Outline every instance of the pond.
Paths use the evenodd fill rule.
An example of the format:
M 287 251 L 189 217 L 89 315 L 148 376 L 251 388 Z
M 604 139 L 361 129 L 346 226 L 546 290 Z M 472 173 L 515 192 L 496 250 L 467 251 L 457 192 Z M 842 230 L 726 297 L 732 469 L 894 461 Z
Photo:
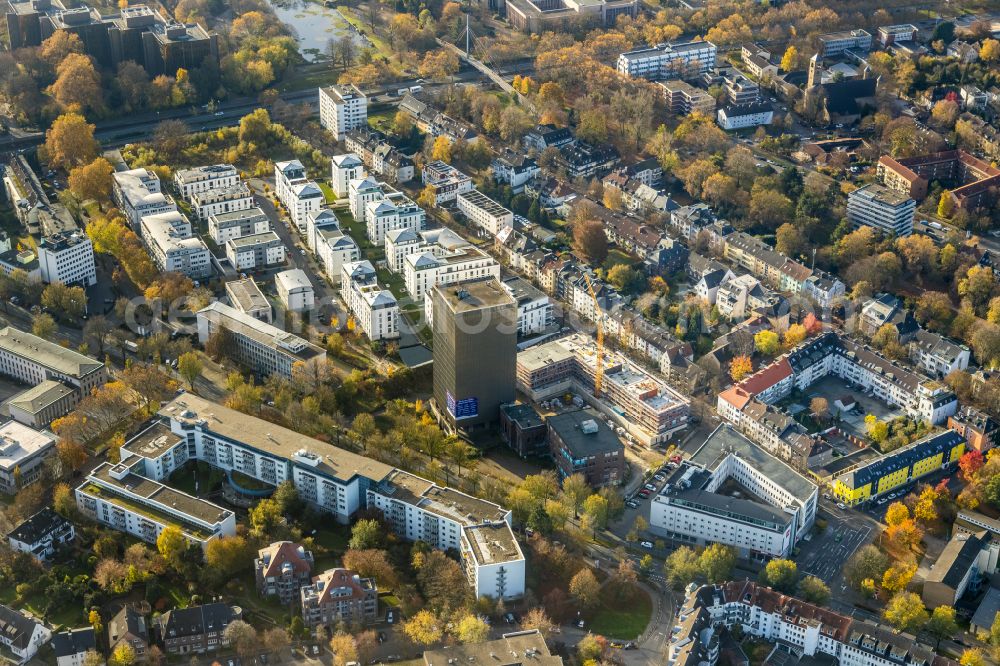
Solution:
M 330 39 L 338 39 L 346 35 L 351 35 L 358 50 L 367 45 L 367 38 L 357 33 L 335 8 L 326 7 L 322 4 L 305 0 L 268 0 L 278 18 L 291 27 L 298 40 L 300 53 L 308 62 L 324 61 L 327 44 Z

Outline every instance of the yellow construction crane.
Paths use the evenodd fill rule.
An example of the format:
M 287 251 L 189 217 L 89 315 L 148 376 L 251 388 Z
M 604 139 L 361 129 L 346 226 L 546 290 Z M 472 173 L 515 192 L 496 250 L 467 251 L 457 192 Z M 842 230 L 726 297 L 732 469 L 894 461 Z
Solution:
M 597 330 L 597 344 L 594 395 L 597 399 L 601 396 L 603 380 L 603 363 L 604 341 L 604 333 L 601 310 L 590 278 L 588 274 L 584 273 L 589 293 L 593 301 L 594 309 L 594 317 Z

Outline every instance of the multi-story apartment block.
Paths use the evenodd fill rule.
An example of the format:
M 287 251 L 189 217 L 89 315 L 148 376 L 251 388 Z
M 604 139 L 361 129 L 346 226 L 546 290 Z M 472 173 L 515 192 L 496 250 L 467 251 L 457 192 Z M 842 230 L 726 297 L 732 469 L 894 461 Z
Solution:
M 293 365 L 300 362 L 325 363 L 326 351 L 309 341 L 253 317 L 220 302 L 214 302 L 197 313 L 197 321 L 199 342 L 203 345 L 214 333 L 223 328 L 235 339 L 234 352 L 236 361 L 251 369 L 254 373 L 261 377 L 277 374 L 287 378 L 291 378 Z
M 370 340 L 392 339 L 400 337 L 398 302 L 392 292 L 379 286 L 376 281 L 374 268 L 368 260 L 342 264 L 341 273 L 341 293 L 349 309 L 353 314 L 357 323 Z
M 224 284 L 229 303 L 233 307 L 247 315 L 268 323 L 272 323 L 272 307 L 252 277 L 240 280 L 231 281 Z
M 340 230 L 340 222 L 335 213 L 329 209 L 322 209 L 309 212 L 306 216 L 306 227 L 305 231 L 306 243 L 310 250 L 317 253 L 321 244 L 320 240 L 319 231 L 324 230 Z
M 612 27 L 620 16 L 637 17 L 641 8 L 638 0 L 599 0 L 595 2 L 581 2 L 577 0 L 557 0 L 553 2 L 543 2 L 539 0 L 513 0 L 503 4 L 507 19 L 513 28 L 526 32 L 537 33 L 554 30 L 561 31 L 566 24 Z
M 146 470 L 143 458 L 134 458 L 119 464 L 103 463 L 89 473 L 86 479 L 75 491 L 77 507 L 85 517 L 131 535 L 147 543 L 155 544 L 160 534 L 168 527 L 177 527 L 189 542 L 204 549 L 210 540 L 223 536 L 233 536 L 236 532 L 236 521 L 233 512 L 206 501 L 176 490 L 144 476 Z M 155 442 L 144 442 L 144 446 L 157 446 Z M 151 432 L 147 428 L 137 439 Z
M 383 186 L 373 178 L 368 175 L 362 178 L 351 180 L 348 186 L 348 194 L 350 211 L 355 220 L 364 222 L 366 213 L 366 206 L 371 202 L 384 197 Z
M 350 130 L 367 125 L 367 98 L 354 84 L 347 85 L 334 85 L 319 89 L 320 124 L 334 135 L 337 141 L 344 141 L 346 133 Z
M 212 274 L 211 254 L 208 248 L 200 238 L 194 236 L 191 222 L 179 211 L 174 210 L 166 213 L 142 216 L 140 227 L 141 236 L 159 270 L 181 273 L 193 279 L 202 279 Z
M 917 27 L 911 24 L 894 24 L 896 25 L 880 26 L 877 31 L 878 41 L 884 47 L 897 43 L 914 41 L 919 31 Z
M 742 105 L 753 104 L 759 101 L 761 97 L 760 86 L 743 74 L 735 70 L 731 74 L 723 77 L 727 100 L 732 105 Z
M 75 231 L 70 233 L 59 233 L 42 239 L 37 248 L 37 254 L 42 281 L 46 283 L 59 282 L 70 285 L 91 286 L 97 283 L 95 262 L 92 242 L 86 234 L 80 231 Z
M 305 231 L 307 216 L 312 212 L 318 211 L 325 202 L 325 197 L 318 185 L 313 181 L 307 181 L 302 183 L 292 184 L 288 198 L 283 201 L 293 222 L 300 231 Z
M 229 646 L 229 640 L 226 635 L 226 628 L 234 621 L 241 619 L 240 609 L 216 602 L 204 605 L 170 610 L 153 620 L 158 628 L 159 639 L 166 653 L 174 655 L 201 654 Z
M 13 655 L 15 663 L 24 664 L 33 658 L 41 647 L 51 639 L 52 633 L 44 624 L 4 605 L 0 605 L 0 644 L 9 650 Z
M 907 195 L 877 184 L 869 184 L 848 193 L 847 218 L 854 227 L 869 226 L 891 237 L 905 237 L 912 233 L 916 202 Z
M 715 69 L 717 49 L 713 43 L 707 41 L 695 40 L 687 42 L 673 42 L 623 53 L 618 57 L 617 66 L 618 72 L 637 78 L 643 78 L 651 80 L 680 79 L 691 79 Z
M 347 197 L 349 193 L 349 185 L 352 180 L 363 179 L 365 175 L 364 163 L 354 152 L 344 154 L 331 157 L 331 183 L 334 194 L 339 198 Z
M 671 434 L 685 427 L 689 419 L 690 403 L 685 397 L 648 373 L 621 353 L 612 352 L 606 348 L 604 352 L 602 398 L 590 404 L 626 430 L 640 442 L 649 445 L 667 441 Z M 596 372 L 596 343 L 580 334 L 572 334 L 564 338 L 532 347 L 518 353 L 516 370 L 518 388 L 534 400 L 541 400 L 570 391 L 587 396 L 593 395 Z
M 424 542 L 437 549 L 458 551 L 462 557 L 470 583 L 477 595 L 500 599 L 518 598 L 524 594 L 524 557 L 510 527 L 511 513 L 497 505 L 433 483 L 403 471 L 396 470 L 380 482 L 369 487 L 367 493 L 369 506 L 380 510 L 393 531 L 407 540 Z
M 711 115 L 716 109 L 716 99 L 703 89 L 694 86 L 680 79 L 672 79 L 667 81 L 658 82 L 657 84 L 661 89 L 667 111 L 674 115 L 683 116 L 696 112 L 706 115 Z
M 412 229 L 394 229 L 385 234 L 384 243 L 387 268 L 394 273 L 402 273 L 404 269 L 404 261 L 407 256 L 421 251 L 427 246 L 421 234 Z
M 275 275 L 275 284 L 278 298 L 288 312 L 305 312 L 312 311 L 316 306 L 314 289 L 305 271 L 301 269 L 296 268 L 283 271 Z
M 352 262 L 356 262 L 361 260 L 360 248 L 353 239 L 338 229 L 326 228 L 318 231 L 319 242 L 317 253 L 326 276 L 335 283 L 339 282 L 343 265 Z
M 286 257 L 286 248 L 278 235 L 272 231 L 229 239 L 225 245 L 226 256 L 235 270 L 240 271 L 254 270 L 266 268 L 283 263 Z
M 189 197 L 195 216 L 200 220 L 208 220 L 211 216 L 224 214 L 239 211 L 249 210 L 255 207 L 254 195 L 248 186 L 241 181 L 233 185 L 195 192 Z
M 260 207 L 253 207 L 248 209 L 219 214 L 210 215 L 208 219 L 209 234 L 217 245 L 224 246 L 229 240 L 251 235 L 260 234 L 271 231 L 271 224 L 269 219 Z
M 723 129 L 728 131 L 732 130 L 771 124 L 773 117 L 773 110 L 769 102 L 755 102 L 743 104 L 728 104 L 718 109 L 716 116 L 717 123 Z
M 57 513 L 50 507 L 46 507 L 19 524 L 7 535 L 8 544 L 14 551 L 28 553 L 40 560 L 45 561 L 52 557 L 60 549 L 73 541 L 75 537 L 75 530 L 73 524 Z
M 873 39 L 870 33 L 862 29 L 823 34 L 817 37 L 819 48 L 819 56 L 827 58 L 837 56 L 848 50 L 867 53 L 871 48 Z
M 0 374 L 13 378 L 24 383 L 37 386 L 52 379 L 70 387 L 74 393 L 73 406 L 84 396 L 88 395 L 94 389 L 104 384 L 108 376 L 105 364 L 82 354 L 29 333 L 10 327 L 0 328 Z
M 771 52 L 757 44 L 753 43 L 747 43 L 742 45 L 741 52 L 741 59 L 748 72 L 758 80 L 762 80 L 777 76 L 779 68 L 770 62 Z
M 910 358 L 914 365 L 930 377 L 944 378 L 951 372 L 957 370 L 965 370 L 968 366 L 970 358 L 970 351 L 968 347 L 938 334 L 920 329 L 915 334 L 909 346 Z
M 502 279 L 501 285 L 517 303 L 517 328 L 519 337 L 539 334 L 552 329 L 555 323 L 554 306 L 549 296 L 535 287 L 528 281 L 521 277 L 513 276 Z
M 894 329 L 899 343 L 905 344 L 911 341 L 916 333 L 920 330 L 919 325 L 912 313 L 905 305 L 903 301 L 888 293 L 879 293 L 863 303 L 857 317 L 857 330 L 865 336 L 872 337 L 884 326 L 889 326 Z
M 308 181 L 306 174 L 305 168 L 299 160 L 290 160 L 292 161 L 278 162 L 275 163 L 275 194 L 280 201 L 284 202 L 291 197 L 293 185 L 301 184 Z
M 917 480 L 933 472 L 945 469 L 957 462 L 966 450 L 965 439 L 952 429 L 931 435 L 879 458 L 862 463 L 845 471 L 835 478 L 832 484 L 832 492 L 842 503 L 854 505 L 880 497 L 899 487 Z
M 241 181 L 239 171 L 232 164 L 218 164 L 179 170 L 174 173 L 174 184 L 180 196 L 189 201 L 194 194 L 216 189 L 226 189 L 238 185 Z
M 672 538 L 697 544 L 722 543 L 737 548 L 743 555 L 762 554 L 773 557 L 787 557 L 800 539 L 808 534 L 815 520 L 818 501 L 818 486 L 760 448 L 727 424 L 720 424 L 690 458 L 670 475 L 664 488 L 651 502 L 649 523 L 653 530 Z M 725 482 L 732 480 L 749 491 L 749 497 L 725 491 Z
M 50 432 L 37 430 L 12 420 L 0 425 L 0 493 L 13 495 L 23 488 L 35 482 L 42 476 L 44 460 L 55 452 L 56 437 Z
M 880 158 L 876 172 L 886 187 L 915 199 L 921 199 L 926 196 L 929 182 L 939 181 L 949 188 L 952 200 L 959 209 L 974 210 L 989 202 L 1000 182 L 1000 169 L 962 150 L 953 150 L 908 158 L 893 159 L 887 156 Z
M 578 141 L 573 144 L 562 147 L 556 159 L 557 166 L 565 170 L 569 178 L 587 178 L 603 175 L 617 166 L 620 161 L 620 156 L 616 148 L 610 144 L 593 145 L 582 141 Z
M 473 183 L 469 177 L 450 165 L 439 160 L 428 163 L 421 172 L 422 183 L 432 188 L 435 194 L 435 206 L 455 200 L 459 193 L 470 192 L 473 188 Z
M 472 222 L 494 237 L 505 227 L 513 227 L 513 213 L 477 190 L 472 190 L 468 192 L 459 193 L 456 198 L 458 210 L 464 214 L 468 220 Z
M 258 593 L 263 597 L 277 597 L 281 604 L 288 605 L 298 600 L 301 588 L 311 583 L 314 560 L 312 552 L 307 550 L 301 545 L 288 541 L 279 541 L 259 550 L 254 563 L 255 576 Z
M 504 147 L 500 151 L 499 155 L 492 160 L 491 167 L 495 181 L 509 185 L 514 193 L 522 192 L 526 183 L 540 173 L 540 168 L 535 160 L 508 147 Z
M 160 181 L 157 175 L 148 169 L 142 168 L 113 173 L 113 197 L 117 206 L 125 216 L 132 229 L 138 230 L 142 217 L 152 215 L 176 211 L 177 207 L 173 199 L 161 191 Z
M 580 473 L 591 487 L 615 486 L 624 482 L 626 462 L 623 443 L 595 410 L 585 409 L 557 414 L 546 419 L 550 453 L 561 479 Z
M 969 406 L 964 406 L 948 418 L 947 427 L 962 436 L 966 441 L 968 450 L 974 449 L 982 453 L 1000 445 L 1000 423 L 987 414 Z
M 533 150 L 539 153 L 550 147 L 559 148 L 574 142 L 575 139 L 571 128 L 565 127 L 558 127 L 552 124 L 538 124 L 533 129 L 526 133 L 522 141 L 526 150 Z
M 377 618 L 378 590 L 374 579 L 362 577 L 354 571 L 341 568 L 334 568 L 326 571 L 313 579 L 312 583 L 301 587 L 300 596 L 303 622 L 307 627 L 334 626 L 340 623 L 351 625 L 362 625 L 374 622 Z
M 421 300 L 435 286 L 489 277 L 500 278 L 500 266 L 493 257 L 480 248 L 469 245 L 455 249 L 440 251 L 427 251 L 406 256 L 404 260 L 404 280 L 407 291 L 413 300 Z

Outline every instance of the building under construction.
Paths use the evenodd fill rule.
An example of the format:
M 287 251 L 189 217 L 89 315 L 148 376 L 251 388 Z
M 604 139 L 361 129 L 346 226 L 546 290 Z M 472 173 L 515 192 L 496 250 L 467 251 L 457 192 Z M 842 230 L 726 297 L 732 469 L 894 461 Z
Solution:
M 517 355 L 517 387 L 533 400 L 538 401 L 574 392 L 579 394 L 629 433 L 642 445 L 666 444 L 671 435 L 686 426 L 690 417 L 690 401 L 620 353 L 605 348 L 598 363 L 598 347 L 594 340 L 582 334 L 576 333 L 566 337 L 527 349 Z M 599 365 L 604 373 L 599 397 L 593 397 Z

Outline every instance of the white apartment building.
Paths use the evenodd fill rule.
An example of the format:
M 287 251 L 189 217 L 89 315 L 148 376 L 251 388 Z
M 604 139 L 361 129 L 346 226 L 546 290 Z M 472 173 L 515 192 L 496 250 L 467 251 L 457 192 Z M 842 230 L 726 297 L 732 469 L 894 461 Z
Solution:
M 363 162 L 359 156 L 353 153 L 347 153 L 340 155 L 336 155 L 331 158 L 331 183 L 334 194 L 339 198 L 348 196 L 350 181 L 365 178 L 365 171 Z
M 394 295 L 389 291 L 380 287 L 377 283 L 375 269 L 368 260 L 343 264 L 340 284 L 342 297 L 355 318 L 356 323 L 372 341 L 384 339 L 394 339 L 400 336 L 398 303 Z
M 284 262 L 286 258 L 286 247 L 278 235 L 272 231 L 229 239 L 225 245 L 226 256 L 235 270 L 243 271 L 267 268 Z
M 347 131 L 367 125 L 367 98 L 355 85 L 334 85 L 319 89 L 320 122 L 321 126 L 328 130 L 336 137 L 337 141 L 344 141 Z
M 652 501 L 650 507 L 650 527 L 657 533 L 694 544 L 722 543 L 738 549 L 743 556 L 762 555 L 773 557 L 788 557 L 798 540 L 807 535 L 815 520 L 819 487 L 760 448 L 729 425 L 721 424 L 686 462 L 672 473 L 663 489 Z M 737 483 L 749 493 L 719 492 L 727 481 Z
M 517 324 L 519 336 L 527 336 L 542 333 L 551 328 L 555 324 L 554 313 L 554 306 L 549 296 L 523 278 L 514 276 L 505 279 L 500 283 L 517 303 Z
M 305 168 L 299 160 L 290 160 L 292 161 L 279 162 L 275 163 L 275 194 L 279 200 L 283 203 L 291 196 L 292 190 L 292 186 L 303 183 L 308 181 L 306 174 Z
M 905 237 L 912 233 L 916 201 L 904 194 L 877 184 L 868 184 L 849 193 L 846 214 L 848 220 L 854 227 L 869 226 L 889 236 Z
M 376 508 L 382 511 L 395 532 L 405 539 L 421 540 L 438 549 L 454 548 L 462 554 L 464 567 L 478 597 L 486 593 L 496 598 L 512 599 L 524 594 L 525 560 L 509 526 L 510 512 L 496 505 L 432 483 L 373 460 L 185 392 L 159 410 L 159 420 L 120 448 L 122 464 L 145 478 L 135 482 L 156 485 L 189 460 L 200 460 L 224 471 L 237 471 L 274 487 L 289 479 L 295 486 L 301 498 L 315 508 L 330 513 L 337 522 L 345 524 L 361 509 Z
M 189 198 L 196 217 L 200 220 L 207 220 L 210 216 L 248 210 L 255 207 L 254 195 L 245 183 L 239 182 L 230 186 L 195 192 Z
M 193 279 L 201 279 L 212 275 L 211 256 L 210 251 L 200 238 L 193 237 L 191 224 L 183 214 L 176 210 L 166 213 L 144 216 L 141 220 L 141 236 L 153 259 L 160 271 L 171 271 L 181 273 Z
M 55 452 L 56 437 L 50 432 L 31 428 L 15 421 L 9 421 L 0 426 L 0 494 L 13 495 L 23 488 L 37 481 L 42 474 L 44 460 Z
M 938 334 L 918 329 L 909 345 L 910 359 L 916 366 L 930 377 L 943 378 L 953 371 L 958 370 L 964 370 L 968 367 L 970 359 L 970 348 Z
M 230 164 L 218 164 L 179 170 L 174 173 L 174 184 L 180 196 L 186 200 L 190 200 L 195 193 L 216 189 L 224 189 L 232 187 L 240 183 L 240 175 L 236 167 Z
M 368 203 L 384 197 L 382 185 L 370 176 L 350 181 L 348 194 L 350 211 L 355 220 L 359 222 L 364 222 Z
M 617 63 L 617 68 L 620 73 L 637 78 L 656 80 L 677 78 L 682 79 L 690 79 L 713 70 L 716 63 L 717 48 L 712 42 L 699 40 L 685 42 L 673 42 L 620 54 Z
M 113 173 L 113 196 L 116 203 L 131 227 L 138 230 L 142 216 L 176 211 L 176 204 L 170 196 L 162 193 L 159 178 L 155 173 L 147 169 L 142 168 Z
M 726 131 L 771 124 L 773 120 L 773 110 L 769 103 L 756 102 L 738 105 L 732 104 L 721 107 L 717 112 L 717 124 Z
M 209 216 L 208 221 L 209 234 L 218 245 L 224 246 L 229 240 L 246 236 L 265 233 L 271 230 L 271 224 L 269 219 L 260 207 L 253 207 L 248 209 L 213 215 Z
M 178 527 L 188 541 L 204 549 L 210 540 L 223 536 L 233 536 L 236 532 L 236 519 L 232 511 L 166 486 L 148 477 L 144 458 L 132 456 L 117 464 L 104 462 L 88 474 L 87 478 L 75 491 L 76 505 L 83 515 L 97 522 L 133 536 L 147 543 L 154 544 L 161 533 L 168 527 Z M 136 437 L 141 439 L 148 429 Z
M 306 274 L 302 269 L 291 269 L 275 274 L 275 283 L 278 296 L 287 311 L 296 312 L 306 312 L 315 309 L 315 296 L 313 287 Z
M 458 194 L 472 191 L 473 183 L 469 177 L 454 167 L 439 160 L 426 164 L 421 173 L 422 183 L 432 188 L 435 194 L 435 202 L 436 206 L 456 200 Z
M 404 278 L 407 291 L 414 300 L 421 300 L 436 285 L 453 283 L 489 277 L 500 278 L 500 265 L 493 257 L 479 248 L 472 246 L 466 246 L 452 250 L 435 252 L 427 251 L 406 256 L 404 260 Z
M 58 233 L 42 239 L 37 248 L 37 255 L 42 282 L 47 283 L 59 282 L 72 285 L 91 286 L 97 283 L 93 246 L 88 236 L 82 230 L 69 233 Z
M 486 231 L 491 236 L 496 237 L 502 228 L 513 227 L 513 213 L 477 190 L 472 190 L 468 192 L 459 193 L 456 198 L 458 210 L 465 215 L 467 219 Z
M 106 382 L 108 374 L 104 363 L 83 355 L 73 350 L 10 326 L 0 329 L 0 374 L 32 386 L 36 386 L 50 380 L 59 382 L 72 388 L 74 393 L 70 406 L 75 406 L 78 400 Z
M 867 53 L 871 48 L 873 38 L 870 33 L 862 29 L 856 29 L 818 35 L 819 49 L 819 56 L 826 58 L 837 56 L 849 50 L 859 51 Z
M 289 197 L 284 202 L 292 220 L 300 232 L 305 231 L 308 214 L 319 210 L 325 202 L 325 197 L 317 184 L 313 180 L 302 183 L 292 184 Z
M 305 339 L 250 316 L 232 307 L 216 301 L 197 313 L 197 322 L 199 343 L 204 345 L 211 335 L 224 326 L 235 339 L 234 360 L 246 366 L 262 378 L 274 373 L 290 379 L 295 363 L 325 363 L 326 351 Z
M 510 528 L 511 513 L 500 506 L 433 483 L 400 470 L 394 470 L 387 478 L 367 489 L 368 507 L 380 509 L 394 532 L 410 541 L 420 540 L 437 549 L 458 551 L 462 557 L 467 576 L 477 595 L 500 599 L 511 599 L 523 596 L 525 560 Z
M 225 284 L 225 290 L 230 305 L 245 314 L 268 323 L 272 323 L 272 307 L 256 283 L 251 277 L 246 279 L 230 281 Z
M 426 217 L 425 212 L 410 199 L 400 192 L 390 191 L 380 198 L 376 198 L 365 203 L 365 213 L 366 233 L 369 240 L 374 244 L 383 244 L 387 233 L 399 229 L 411 229 L 418 232 L 424 228 Z
M 425 246 L 422 237 L 415 229 L 395 229 L 386 233 L 384 241 L 386 263 L 389 271 L 397 274 L 403 271 L 405 257 L 420 251 Z
M 338 283 L 341 277 L 343 264 L 360 261 L 361 257 L 360 248 L 354 240 L 339 229 L 319 229 L 318 234 L 319 238 L 317 252 L 325 273 L 332 282 Z
M 306 215 L 306 228 L 305 233 L 307 245 L 311 251 L 318 253 L 321 244 L 319 232 L 322 230 L 333 230 L 338 231 L 341 229 L 339 220 L 331 209 L 321 209 L 308 212 Z

